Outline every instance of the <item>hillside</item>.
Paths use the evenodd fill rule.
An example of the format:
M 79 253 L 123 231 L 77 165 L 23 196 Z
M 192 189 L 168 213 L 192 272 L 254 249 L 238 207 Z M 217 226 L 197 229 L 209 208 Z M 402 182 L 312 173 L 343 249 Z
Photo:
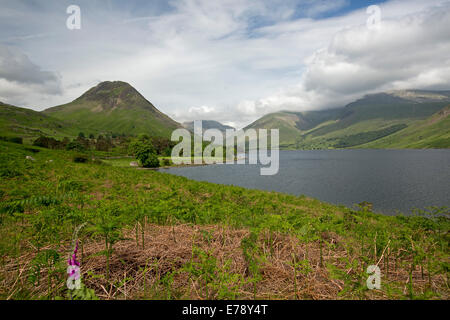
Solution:
M 0 299 L 74 299 L 67 289 L 67 260 L 75 235 L 80 241 L 77 256 L 83 285 L 101 299 L 143 299 L 147 300 L 174 299 L 182 300 L 237 299 L 449 299 L 448 268 L 449 219 L 444 210 L 432 209 L 427 217 L 402 215 L 392 216 L 373 213 L 368 205 L 355 209 L 328 204 L 311 198 L 194 181 L 183 177 L 154 171 L 110 166 L 100 162 L 74 163 L 74 152 L 34 148 L 33 161 L 25 158 L 31 153 L 26 146 L 0 141 L 0 275 Z M 366 266 L 377 264 L 381 270 L 381 290 L 368 290 Z
M 42 135 L 61 137 L 67 135 L 74 135 L 77 133 L 75 129 L 66 122 L 51 117 L 43 113 L 2 103 L 0 101 L 0 136 L 20 136 L 26 140 Z
M 450 148 L 450 106 L 447 106 L 429 118 L 423 121 L 417 122 L 406 128 L 393 134 L 370 143 L 361 145 L 362 148 L 445 148 Z
M 333 109 L 329 110 L 300 112 L 293 112 L 283 111 L 266 115 L 249 125 L 244 129 L 257 129 L 261 128 L 270 129 L 279 129 L 280 133 L 280 144 L 286 147 L 289 146 L 295 145 L 302 133 L 312 129 L 326 122 L 336 120 L 343 113 L 343 109 Z
M 134 88 L 127 83 L 119 81 L 110 82 L 110 80 L 99 84 L 91 89 L 75 100 L 67 104 L 47 109 L 44 113 L 58 119 L 68 121 L 75 126 L 91 132 L 106 132 L 118 134 L 135 134 L 146 133 L 153 136 L 157 136 L 170 137 L 171 132 L 175 129 L 181 127 L 181 125 L 157 109 Z
M 253 128 L 280 129 L 280 147 L 290 149 L 350 148 L 365 145 L 366 147 L 373 146 L 367 143 L 392 135 L 409 127 L 413 128 L 429 117 L 438 112 L 450 103 L 450 91 L 402 90 L 404 91 L 393 91 L 368 95 L 341 108 L 317 111 L 301 112 L 284 111 L 265 115 L 246 128 Z M 436 125 L 433 130 L 434 139 L 444 138 L 448 131 L 448 127 Z M 423 146 L 428 145 L 425 141 Z

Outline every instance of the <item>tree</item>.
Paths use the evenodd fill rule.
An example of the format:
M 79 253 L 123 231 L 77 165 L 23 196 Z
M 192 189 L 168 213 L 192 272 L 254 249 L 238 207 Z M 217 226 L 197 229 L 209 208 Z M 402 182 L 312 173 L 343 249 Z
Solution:
M 97 151 L 109 151 L 110 147 L 112 146 L 107 140 L 102 137 L 104 136 L 99 136 L 99 138 L 98 138 L 95 146 Z
M 75 150 L 81 152 L 86 150 L 86 149 L 83 144 L 75 140 L 66 145 L 66 150 Z
M 159 160 L 157 156 L 156 152 L 150 140 L 146 137 L 140 137 L 130 143 L 129 150 L 133 154 L 143 167 L 150 168 L 159 167 Z
M 82 132 L 81 131 L 78 135 L 79 138 L 85 138 L 85 134 Z
M 68 137 L 64 137 L 61 143 L 62 148 L 64 148 L 70 143 L 70 139 Z
M 57 149 L 61 147 L 61 142 L 51 137 L 40 136 L 40 137 L 36 139 L 33 143 L 34 146 L 37 146 L 52 149 Z
M 84 149 L 86 149 L 86 150 L 90 148 L 90 144 L 88 139 L 84 138 L 85 137 L 78 136 L 75 141 L 80 144 L 83 145 Z
M 149 140 L 151 138 L 146 134 L 139 134 L 137 138 L 139 140 L 143 140 L 141 141 L 145 140 Z
M 151 139 L 152 143 L 156 150 L 157 154 L 165 156 L 170 156 L 172 148 L 174 147 L 175 143 L 170 140 L 166 138 L 160 137 L 152 137 Z

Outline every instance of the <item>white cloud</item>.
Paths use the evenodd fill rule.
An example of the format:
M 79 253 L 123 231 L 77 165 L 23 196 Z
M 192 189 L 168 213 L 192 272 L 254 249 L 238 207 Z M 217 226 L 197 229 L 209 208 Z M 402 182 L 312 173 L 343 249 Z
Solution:
M 345 0 L 336 0 L 332 1 L 320 0 L 310 0 L 305 2 L 308 5 L 305 10 L 306 11 L 306 15 L 310 17 L 315 17 L 321 14 L 335 11 L 349 4 L 349 1 Z
M 32 96 L 35 99 L 39 100 L 45 97 L 53 95 L 58 95 L 62 93 L 60 78 L 56 73 L 42 70 L 39 66 L 30 61 L 27 55 L 16 49 L 0 45 L 0 101 L 8 103 L 13 101 L 16 102 L 26 103 L 28 98 Z
M 214 114 L 215 110 L 213 107 L 203 106 L 199 106 L 201 107 L 193 107 L 189 108 L 188 112 L 196 119 L 199 119 L 199 117 L 205 116 L 207 117 L 212 114 Z
M 364 94 L 383 90 L 416 88 L 437 89 L 450 88 L 450 55 L 450 6 L 448 4 L 438 7 L 433 7 L 399 17 L 383 19 L 379 29 L 370 30 L 363 24 L 346 28 L 336 33 L 328 46 L 313 53 L 305 62 L 306 68 L 298 84 L 290 88 L 283 89 L 278 93 L 255 101 L 254 105 L 266 105 L 265 111 L 273 112 L 281 109 L 299 111 L 340 106 Z M 389 4 L 382 8 L 382 12 L 389 13 Z M 394 2 L 391 7 L 398 10 L 398 3 Z
M 321 15 L 334 12 L 346 5 L 346 1 L 277 0 L 273 1 L 228 0 L 224 1 L 196 0 L 170 1 L 170 9 L 158 10 L 147 8 L 144 2 L 130 9 L 130 2 L 111 2 L 110 6 L 103 8 L 102 2 L 80 1 L 82 17 L 82 31 L 68 31 L 65 27 L 65 8 L 70 2 L 44 2 L 30 9 L 25 1 L 12 1 L 3 6 L 7 15 L 0 12 L 0 43 L 19 48 L 44 70 L 58 70 L 64 92 L 60 95 L 53 95 L 37 90 L 27 90 L 28 84 L 0 83 L 0 99 L 7 97 L 11 103 L 42 108 L 70 101 L 98 82 L 105 80 L 120 80 L 129 82 L 162 111 L 180 121 L 210 118 L 240 127 L 267 113 L 282 109 L 301 110 L 339 106 L 368 92 L 396 88 L 449 88 L 449 57 L 450 25 L 448 0 L 396 0 L 381 4 L 383 22 L 379 31 L 371 31 L 366 28 L 367 15 L 365 8 L 339 16 L 317 19 Z

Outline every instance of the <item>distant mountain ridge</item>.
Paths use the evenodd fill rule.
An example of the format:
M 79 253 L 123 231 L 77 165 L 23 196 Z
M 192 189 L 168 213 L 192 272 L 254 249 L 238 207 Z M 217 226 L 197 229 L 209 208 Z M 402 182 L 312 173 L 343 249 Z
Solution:
M 325 110 L 298 112 L 282 111 L 265 115 L 245 128 L 251 128 L 280 129 L 280 147 L 288 149 L 311 149 L 334 148 L 365 146 L 370 147 L 368 143 L 403 130 L 417 123 L 426 119 L 450 104 L 450 91 L 404 90 L 393 91 L 369 94 L 343 107 Z M 447 133 L 449 129 L 442 128 L 442 136 Z
M 450 126 L 449 119 L 450 91 L 406 90 L 397 90 L 366 95 L 342 107 L 332 109 L 297 112 L 291 111 L 281 111 L 265 115 L 245 128 L 280 129 L 280 147 L 286 149 L 368 148 L 450 148 Z M 0 103 L 0 136 L 19 136 L 29 139 L 44 135 L 60 138 L 77 136 L 79 132 L 98 134 L 102 133 L 134 135 L 142 133 L 169 138 L 174 129 L 184 127 L 192 130 L 194 122 L 187 122 L 182 125 L 161 112 L 128 83 L 117 81 L 105 81 L 90 89 L 72 102 L 39 112 Z M 212 120 L 203 120 L 203 130 L 214 128 L 224 131 L 233 128 Z
M 450 96 L 450 91 L 437 91 L 415 90 L 392 90 L 386 92 L 386 94 L 406 100 L 409 100 L 418 103 L 420 103 L 432 100 L 437 101 L 447 100 Z
M 205 130 L 212 129 L 217 129 L 221 131 L 221 132 L 225 134 L 227 129 L 234 129 L 233 127 L 226 125 L 214 120 L 202 120 L 202 127 L 203 133 Z M 187 121 L 189 122 L 184 122 L 182 123 L 183 127 L 184 127 L 190 131 L 193 132 L 194 128 L 194 121 Z

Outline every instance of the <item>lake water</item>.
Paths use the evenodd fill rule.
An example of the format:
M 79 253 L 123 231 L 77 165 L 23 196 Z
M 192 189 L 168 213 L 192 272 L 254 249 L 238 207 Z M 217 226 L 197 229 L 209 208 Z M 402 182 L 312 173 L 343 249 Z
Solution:
M 314 150 L 310 151 L 280 151 L 280 165 L 278 173 L 272 176 L 260 176 L 260 165 L 223 164 L 192 167 L 181 167 L 159 170 L 197 180 L 239 186 L 248 188 L 282 192 L 297 195 L 306 195 L 327 202 L 335 204 L 342 204 L 350 207 L 363 201 L 371 202 L 375 211 L 387 214 L 394 214 L 398 211 L 408 214 L 415 208 L 424 208 L 430 206 L 450 206 L 450 150 Z

